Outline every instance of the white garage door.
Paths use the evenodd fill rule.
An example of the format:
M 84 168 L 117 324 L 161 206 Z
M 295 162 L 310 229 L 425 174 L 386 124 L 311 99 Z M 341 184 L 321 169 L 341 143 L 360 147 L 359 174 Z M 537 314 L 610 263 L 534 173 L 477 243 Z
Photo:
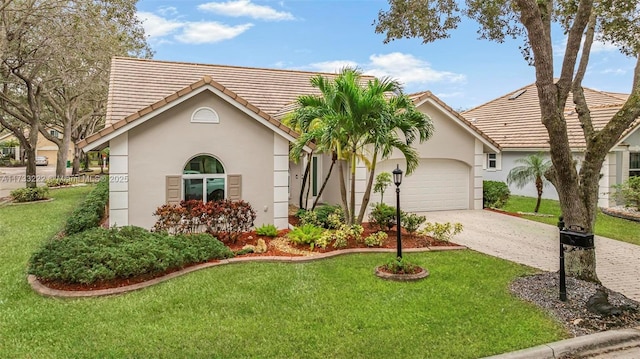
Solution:
M 460 161 L 439 159 L 422 159 L 418 167 L 411 176 L 404 176 L 401 186 L 401 209 L 406 212 L 414 212 L 444 210 L 465 209 L 469 208 L 470 167 Z M 405 171 L 406 167 L 403 160 L 387 160 L 377 166 L 376 173 L 384 172 L 391 172 L 396 168 L 396 164 L 400 164 L 400 168 Z M 384 203 L 395 206 L 395 185 L 391 184 L 384 193 Z M 374 203 L 379 201 L 379 193 L 372 197 Z

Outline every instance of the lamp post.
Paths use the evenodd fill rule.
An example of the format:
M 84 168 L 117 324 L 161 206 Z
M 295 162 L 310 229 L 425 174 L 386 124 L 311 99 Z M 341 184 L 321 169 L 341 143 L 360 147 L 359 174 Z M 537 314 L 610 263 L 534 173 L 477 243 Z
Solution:
M 400 198 L 400 187 L 402 180 L 403 171 L 399 167 L 397 164 L 397 168 L 392 171 L 394 184 L 396 185 L 396 195 L 397 199 L 396 210 L 396 216 L 397 238 L 397 258 L 402 258 L 401 230 L 401 221 Z

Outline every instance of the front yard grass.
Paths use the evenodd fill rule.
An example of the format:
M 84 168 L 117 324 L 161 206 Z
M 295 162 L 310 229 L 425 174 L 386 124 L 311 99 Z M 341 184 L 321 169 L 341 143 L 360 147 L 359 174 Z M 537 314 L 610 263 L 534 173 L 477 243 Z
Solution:
M 509 294 L 508 283 L 516 277 L 533 272 L 529 268 L 471 251 L 436 252 L 406 255 L 411 261 L 429 269 L 431 277 L 416 283 L 400 283 L 381 280 L 373 275 L 373 268 L 389 259 L 390 254 L 360 254 L 301 264 L 279 263 L 245 263 L 202 270 L 143 290 L 119 296 L 79 299 L 58 299 L 41 297 L 31 290 L 26 281 L 27 262 L 32 252 L 61 228 L 66 218 L 89 191 L 85 187 L 52 191 L 54 202 L 0 208 L 0 358 L 48 357 L 118 358 L 125 357 L 188 358 L 199 357 L 224 358 L 248 357 L 265 358 L 379 358 L 396 357 L 419 358 L 475 358 L 520 349 L 564 338 L 568 335 L 556 322 L 532 305 L 522 302 Z
M 598 209 L 594 234 L 638 245 L 640 245 L 640 222 L 636 222 L 605 215 Z M 552 215 L 551 217 L 547 216 L 524 215 L 524 218 L 548 224 L 557 225 L 559 217 L 561 213 L 559 202 L 555 200 L 546 199 L 542 199 L 541 205 L 539 211 L 540 214 L 545 214 Z M 531 213 L 535 207 L 536 198 L 532 197 L 516 196 L 511 195 L 508 202 L 502 210 L 512 213 L 516 213 L 520 212 L 527 213 Z

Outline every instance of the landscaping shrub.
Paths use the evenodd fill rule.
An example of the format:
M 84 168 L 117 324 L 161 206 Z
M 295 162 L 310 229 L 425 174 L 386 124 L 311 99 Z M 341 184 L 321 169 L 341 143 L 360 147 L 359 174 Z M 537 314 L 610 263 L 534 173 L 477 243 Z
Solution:
M 65 226 L 65 233 L 69 235 L 81 232 L 91 228 L 98 227 L 105 213 L 105 208 L 108 202 L 109 196 L 109 178 L 106 176 L 101 178 L 94 189 L 89 194 L 82 204 L 76 208 L 68 219 Z
M 72 182 L 70 178 L 58 177 L 54 177 L 56 178 L 49 178 L 45 180 L 45 183 L 47 187 L 54 187 L 67 186 L 72 184 Z
M 250 230 L 256 217 L 256 213 L 248 202 L 227 200 L 204 202 L 197 200 L 181 201 L 180 205 L 164 205 L 157 208 L 153 215 L 159 217 L 153 227 L 153 232 L 166 232 L 170 234 L 193 233 L 207 232 L 220 239 L 234 242 L 241 233 Z
M 323 205 L 318 207 L 314 210 L 319 225 L 325 228 L 332 229 L 338 228 L 344 221 L 344 214 L 342 208 L 338 205 Z
M 278 230 L 276 226 L 272 224 L 265 224 L 255 229 L 257 234 L 262 236 L 275 237 L 278 235 Z
M 409 234 L 413 235 L 418 229 L 426 220 L 426 216 L 421 216 L 414 213 L 409 214 L 402 211 L 401 216 L 401 225 Z
M 453 223 L 448 222 L 444 223 L 433 223 L 427 222 L 424 229 L 418 233 L 422 235 L 427 235 L 432 237 L 438 240 L 443 241 L 449 242 L 453 236 L 458 234 L 462 231 L 463 227 L 461 223 Z
M 483 181 L 483 208 L 502 208 L 507 202 L 509 198 L 510 194 L 510 190 L 505 182 L 495 181 Z
M 295 228 L 288 233 L 287 236 L 293 243 L 300 244 L 309 244 L 312 251 L 315 246 L 317 241 L 322 235 L 325 229 L 312 224 L 306 224 Z
M 95 228 L 59 239 L 52 239 L 42 246 L 30 259 L 28 272 L 43 280 L 52 280 L 73 283 L 87 284 L 114 279 L 124 279 L 146 274 L 157 274 L 171 269 L 180 268 L 190 264 L 205 262 L 212 259 L 221 259 L 233 257 L 233 253 L 218 240 L 207 234 L 181 235 L 171 236 L 165 233 L 152 233 L 138 227 L 131 226 L 111 229 Z
M 374 204 L 374 208 L 371 212 L 369 216 L 369 222 L 372 226 L 376 227 L 380 230 L 391 230 L 395 224 L 396 220 L 396 208 L 383 203 Z
M 10 194 L 14 201 L 22 203 L 25 202 L 29 202 L 41 200 L 46 199 L 49 189 L 46 187 L 38 187 L 34 188 L 22 188 L 11 191 Z
M 631 177 L 627 180 L 621 184 L 615 186 L 617 199 L 621 201 L 628 207 L 634 207 L 640 211 L 640 175 L 635 177 Z
M 388 237 L 388 233 L 380 231 L 372 234 L 368 236 L 364 239 L 365 244 L 370 247 L 375 246 L 381 246 Z

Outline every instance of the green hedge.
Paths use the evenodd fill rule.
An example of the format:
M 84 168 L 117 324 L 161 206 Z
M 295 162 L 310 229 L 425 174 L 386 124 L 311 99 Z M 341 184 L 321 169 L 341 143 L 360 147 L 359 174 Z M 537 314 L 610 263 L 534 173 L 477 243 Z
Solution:
M 89 194 L 83 203 L 78 207 L 74 211 L 68 219 L 65 226 L 65 233 L 69 235 L 81 232 L 93 228 L 98 227 L 105 214 L 105 208 L 108 202 L 109 196 L 109 180 L 108 176 L 103 176 L 94 189 Z
M 37 187 L 35 188 L 22 188 L 11 191 L 10 194 L 14 201 L 19 203 L 36 201 L 45 199 L 48 194 L 49 190 L 47 187 Z
M 95 228 L 60 239 L 51 239 L 32 256 L 29 263 L 29 272 L 42 280 L 52 280 L 73 283 L 89 284 L 99 281 L 128 278 L 140 275 L 161 273 L 169 269 L 180 268 L 190 264 L 205 262 L 212 259 L 221 259 L 233 257 L 233 253 L 219 241 L 209 234 L 177 235 L 173 236 L 163 233 L 152 233 L 139 227 L 130 226 L 110 229 Z
M 502 208 L 506 204 L 508 200 L 510 195 L 510 191 L 507 184 L 505 182 L 495 181 L 491 181 L 487 180 L 483 182 L 483 208 Z

